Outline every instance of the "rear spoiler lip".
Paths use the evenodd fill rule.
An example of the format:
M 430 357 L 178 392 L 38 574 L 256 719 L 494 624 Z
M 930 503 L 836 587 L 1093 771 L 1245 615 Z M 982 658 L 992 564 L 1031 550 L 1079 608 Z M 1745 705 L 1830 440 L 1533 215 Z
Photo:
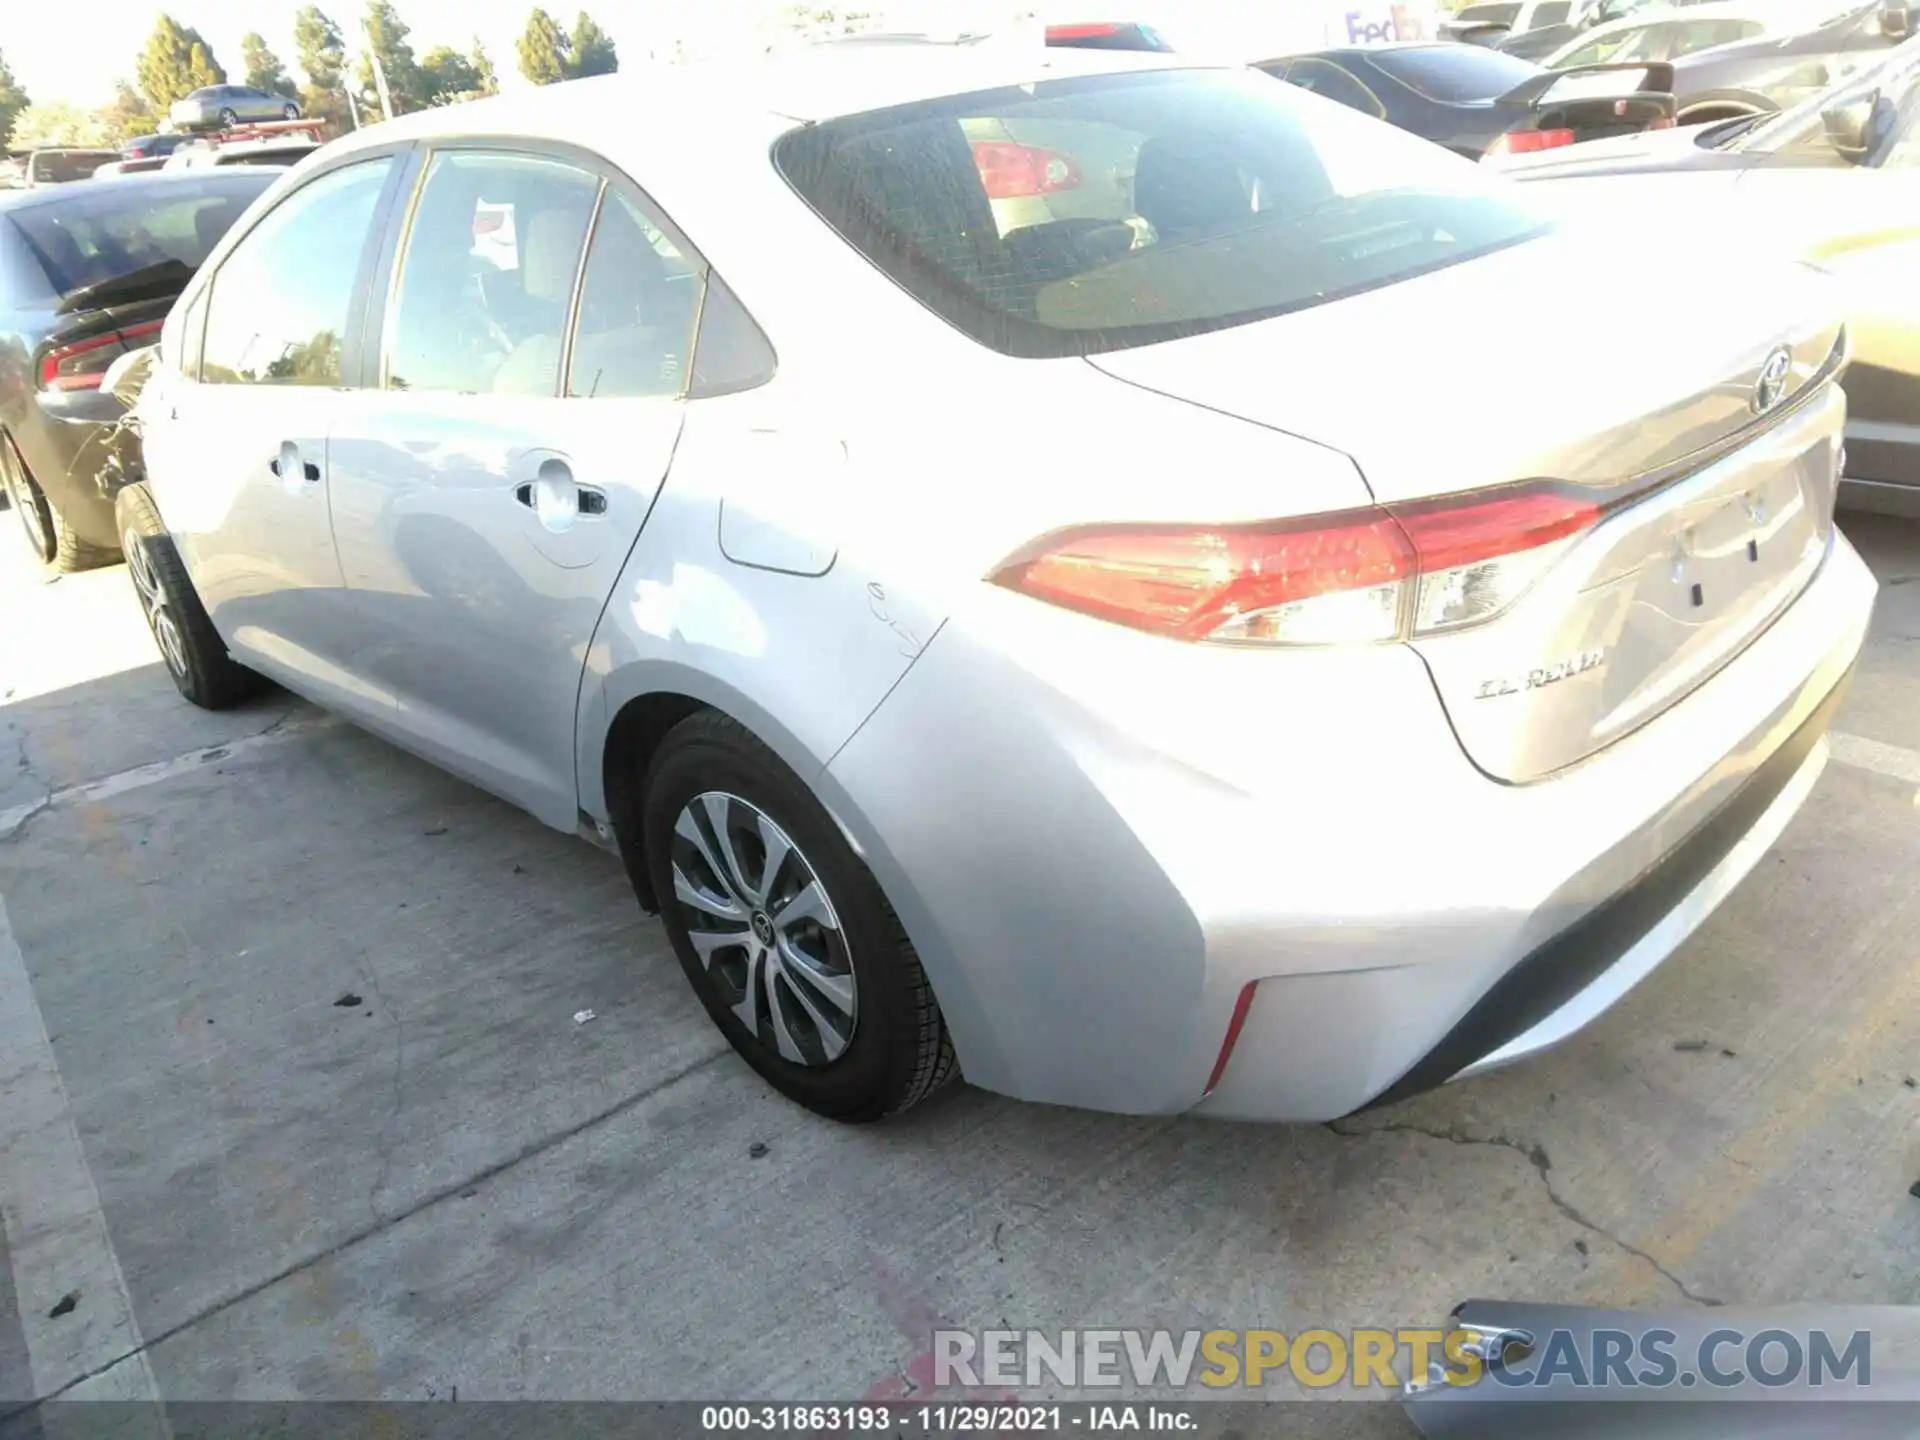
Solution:
M 1635 62 L 1574 67 L 1560 70 L 1545 70 L 1496 98 L 1498 104 L 1533 107 L 1559 82 L 1573 76 L 1626 71 L 1645 72 L 1645 77 L 1635 89 L 1620 96 L 1581 96 L 1583 100 L 1602 100 L 1641 95 L 1672 95 L 1675 78 L 1674 66 L 1668 62 Z

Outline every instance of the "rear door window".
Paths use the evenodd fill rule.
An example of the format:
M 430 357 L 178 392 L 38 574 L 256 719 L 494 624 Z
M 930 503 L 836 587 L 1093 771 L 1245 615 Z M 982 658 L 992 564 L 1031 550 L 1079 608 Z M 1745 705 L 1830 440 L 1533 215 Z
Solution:
M 601 183 L 599 177 L 566 162 L 533 155 L 451 150 L 434 154 L 410 224 L 386 331 L 386 388 L 450 392 L 557 396 L 569 312 Z
M 775 164 L 795 190 L 853 245 L 914 296 L 980 342 L 1013 355 L 1038 356 L 1096 353 L 1259 320 L 1462 262 L 1526 240 L 1546 230 L 1519 191 L 1423 140 L 1308 96 L 1250 69 L 1188 69 L 1057 80 L 936 100 L 828 121 L 788 133 L 775 146 Z M 1102 137 L 1098 150 L 1080 142 L 1080 135 Z

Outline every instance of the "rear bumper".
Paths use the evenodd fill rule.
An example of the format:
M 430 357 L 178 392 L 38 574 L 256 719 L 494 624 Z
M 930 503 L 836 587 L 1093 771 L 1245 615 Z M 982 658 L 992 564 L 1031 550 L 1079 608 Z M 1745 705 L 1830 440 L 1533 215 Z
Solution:
M 1535 785 L 1499 785 L 1473 767 L 1450 731 L 1430 678 L 1408 647 L 1271 655 L 1172 645 L 1004 595 L 951 622 L 815 783 L 893 901 L 933 983 L 970 1081 L 1018 1097 L 1114 1111 L 1320 1121 L 1543 1048 L 1588 1023 L 1675 949 L 1751 867 L 1805 797 L 1826 755 L 1820 738 L 1865 635 L 1876 584 L 1842 536 L 1799 599 L 1688 699 L 1592 758 Z M 1223 1042 L 1250 988 L 1235 1047 L 1216 1078 Z
M 81 540 L 95 547 L 118 548 L 113 502 L 120 488 L 139 475 L 140 447 L 132 435 L 114 429 L 125 408 L 113 395 L 97 392 L 75 392 L 29 407 L 12 433 L 31 474 L 47 498 Z

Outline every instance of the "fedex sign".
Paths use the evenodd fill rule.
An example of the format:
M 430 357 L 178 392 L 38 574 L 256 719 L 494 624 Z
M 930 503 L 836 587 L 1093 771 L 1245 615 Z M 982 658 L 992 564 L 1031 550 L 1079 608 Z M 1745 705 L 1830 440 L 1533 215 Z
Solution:
M 1352 45 L 1376 45 L 1394 41 L 1426 38 L 1427 28 L 1417 6 L 1405 4 L 1377 4 L 1348 10 L 1344 15 L 1345 43 Z

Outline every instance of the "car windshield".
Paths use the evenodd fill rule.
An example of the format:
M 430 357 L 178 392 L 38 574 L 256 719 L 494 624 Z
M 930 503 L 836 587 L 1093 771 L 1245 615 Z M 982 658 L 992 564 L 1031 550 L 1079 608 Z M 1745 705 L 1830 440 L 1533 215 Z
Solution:
M 196 270 L 217 241 L 274 176 L 264 169 L 258 177 L 238 175 L 168 184 L 162 189 L 140 182 L 80 186 L 61 192 L 57 200 L 7 211 L 6 216 L 38 262 L 56 299 L 171 259 Z
M 100 166 L 120 158 L 118 151 L 90 150 L 60 150 L 35 152 L 28 159 L 27 176 L 30 181 L 41 184 L 63 184 L 87 178 Z
M 1895 100 L 1902 100 L 1920 73 L 1920 35 L 1901 44 L 1879 63 L 1846 83 L 1820 92 L 1796 106 L 1723 138 L 1725 148 L 1773 153 L 1795 142 L 1811 124 L 1816 124 L 1824 111 L 1887 88 Z
M 1426 98 L 1445 103 L 1466 103 L 1495 99 L 1541 73 L 1537 65 L 1509 54 L 1477 46 L 1435 45 L 1377 51 L 1372 57 L 1377 68 Z
M 1008 354 L 1034 357 L 1097 353 L 1235 325 L 1316 305 L 1472 259 L 1542 234 L 1546 224 L 1506 186 L 1438 147 L 1252 71 L 1195 69 L 1063 80 L 964 95 L 838 119 L 791 132 L 775 146 L 775 163 L 794 189 L 851 243 L 914 296 L 974 338 Z

